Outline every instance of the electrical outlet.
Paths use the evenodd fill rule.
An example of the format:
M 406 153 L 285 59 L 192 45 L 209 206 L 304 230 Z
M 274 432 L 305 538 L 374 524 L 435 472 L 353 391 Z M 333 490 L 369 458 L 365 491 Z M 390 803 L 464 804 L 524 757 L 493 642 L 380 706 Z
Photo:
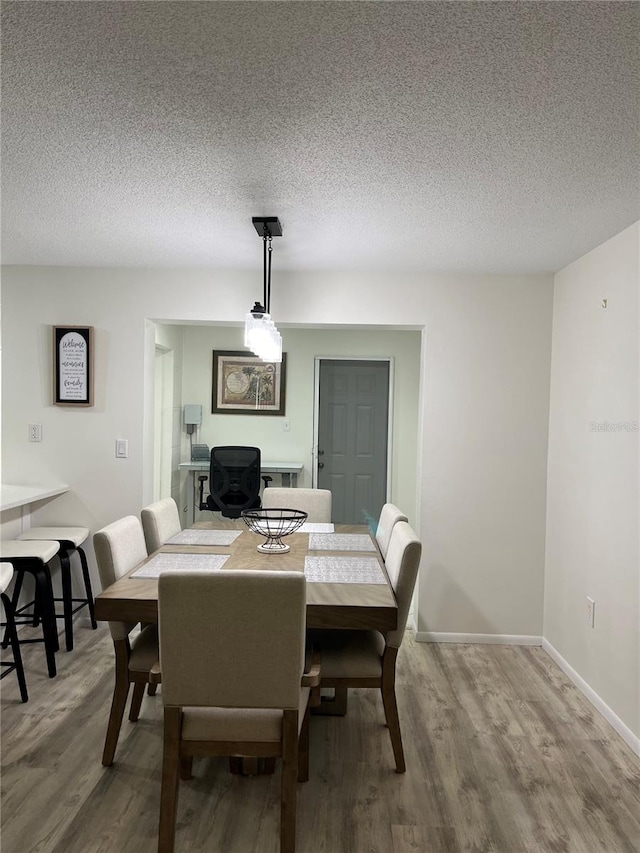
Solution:
M 42 424 L 29 424 L 28 431 L 29 438 L 29 442 L 42 442 Z
M 116 449 L 115 454 L 116 458 L 128 458 L 128 440 L 120 439 L 116 441 Z
M 587 595 L 587 605 L 586 612 L 587 622 L 590 628 L 594 628 L 595 624 L 595 601 Z

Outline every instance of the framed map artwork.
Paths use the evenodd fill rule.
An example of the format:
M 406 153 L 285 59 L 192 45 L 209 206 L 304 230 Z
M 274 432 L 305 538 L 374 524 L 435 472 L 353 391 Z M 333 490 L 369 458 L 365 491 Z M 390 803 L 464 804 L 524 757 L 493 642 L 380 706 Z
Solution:
M 286 353 L 283 353 L 281 363 L 263 361 L 257 356 L 243 352 L 213 350 L 212 413 L 249 414 L 284 416 L 285 410 Z

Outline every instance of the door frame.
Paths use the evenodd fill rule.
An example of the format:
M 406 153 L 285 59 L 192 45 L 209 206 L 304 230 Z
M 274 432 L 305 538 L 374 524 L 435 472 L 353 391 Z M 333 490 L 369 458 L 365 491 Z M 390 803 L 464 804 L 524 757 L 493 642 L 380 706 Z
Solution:
M 312 470 L 312 487 L 317 489 L 318 473 L 317 465 L 318 453 L 319 407 L 320 368 L 322 361 L 345 361 L 364 362 L 368 361 L 387 362 L 389 366 L 387 429 L 386 502 L 390 501 L 391 489 L 393 435 L 394 391 L 394 374 L 395 362 L 394 357 L 384 356 L 364 356 L 350 355 L 346 356 L 336 355 L 330 356 L 314 356 L 314 400 L 313 423 Z
M 174 384 L 174 351 L 156 343 L 154 365 L 155 372 L 154 401 L 154 460 L 153 497 L 154 501 L 171 496 L 172 472 L 173 416 Z

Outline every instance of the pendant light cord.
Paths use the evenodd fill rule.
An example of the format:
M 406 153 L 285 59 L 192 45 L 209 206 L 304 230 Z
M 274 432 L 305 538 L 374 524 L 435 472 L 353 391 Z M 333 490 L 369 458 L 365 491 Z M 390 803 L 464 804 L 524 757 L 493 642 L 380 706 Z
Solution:
M 271 284 L 271 275 L 272 253 L 272 239 L 270 234 L 268 240 L 268 268 L 267 283 L 266 310 L 270 315 L 270 306 Z
M 265 224 L 263 236 L 263 302 L 265 313 L 269 312 L 268 294 L 267 285 L 267 246 L 268 232 Z
M 272 247 L 272 238 L 265 224 L 263 235 L 263 304 L 266 313 L 270 314 L 271 275 Z

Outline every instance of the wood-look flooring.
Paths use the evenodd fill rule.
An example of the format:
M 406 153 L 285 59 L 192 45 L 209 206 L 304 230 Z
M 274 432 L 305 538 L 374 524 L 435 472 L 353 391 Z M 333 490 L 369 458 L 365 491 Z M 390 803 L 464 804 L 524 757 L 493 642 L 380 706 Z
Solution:
M 396 775 L 378 691 L 350 691 L 348 716 L 312 718 L 310 782 L 298 786 L 298 853 L 578 853 L 637 853 L 640 849 L 640 761 L 539 647 L 416 644 L 408 633 L 398 660 L 398 698 L 407 765 L 406 775 Z M 21 704 L 14 676 L 2 680 L 2 853 L 152 853 L 156 850 L 162 745 L 162 696 L 145 697 L 139 722 L 124 720 L 114 767 L 104 769 L 100 762 L 112 690 L 112 644 L 105 624 L 95 632 L 76 624 L 74 652 L 57 654 L 59 676 L 48 679 L 41 646 L 24 647 L 30 703 Z M 279 770 L 272 776 L 243 777 L 230 774 L 225 759 L 203 759 L 194 763 L 195 779 L 181 783 L 175 853 L 278 853 Z

